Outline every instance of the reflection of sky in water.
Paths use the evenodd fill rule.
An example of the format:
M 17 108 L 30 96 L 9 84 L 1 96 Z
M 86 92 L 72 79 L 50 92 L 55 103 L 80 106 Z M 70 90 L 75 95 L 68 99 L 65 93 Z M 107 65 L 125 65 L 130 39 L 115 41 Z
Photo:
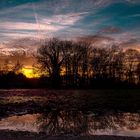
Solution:
M 28 110 L 36 109 L 34 107 L 26 106 L 26 109 L 24 106 L 27 102 L 32 103 L 34 102 L 38 104 L 42 104 L 46 105 L 49 101 L 49 99 L 58 100 L 57 96 L 56 95 L 58 94 L 60 99 L 60 95 L 64 95 L 64 91 L 58 91 L 58 93 L 55 91 L 35 90 L 30 90 L 26 89 L 22 90 L 16 89 L 18 90 L 12 89 L 14 90 L 0 90 L 0 103 L 4 104 L 14 103 L 12 104 L 17 105 L 17 103 L 26 103 L 24 104 L 23 105 L 23 110 L 17 109 L 17 112 L 9 112 L 10 117 L 4 118 L 0 120 L 0 130 L 6 129 L 10 130 L 19 131 L 23 131 L 38 132 L 43 130 L 46 132 L 48 132 L 45 127 L 45 131 L 42 126 L 46 125 L 46 121 L 47 122 L 51 121 L 48 119 L 50 116 L 57 115 L 52 118 L 55 123 L 56 118 L 57 119 L 59 124 L 60 124 L 60 128 L 62 123 L 60 123 L 60 117 L 58 114 L 63 115 L 64 120 L 69 121 L 66 125 L 72 125 L 65 128 L 67 129 L 68 128 L 73 129 L 72 123 L 80 121 L 78 125 L 78 122 L 74 128 L 74 130 L 77 126 L 83 128 L 84 121 L 91 127 L 87 127 L 88 131 L 89 129 L 89 134 L 100 135 L 119 135 L 140 137 L 140 112 L 139 114 L 133 113 L 134 114 L 129 113 L 119 114 L 119 116 L 112 116 L 116 114 L 107 114 L 106 116 L 100 115 L 102 116 L 95 116 L 99 114 L 92 114 L 91 111 L 87 121 L 86 122 L 84 116 L 87 116 L 86 115 L 79 111 L 75 112 L 73 110 L 69 110 L 71 111 L 70 113 L 67 107 L 64 111 L 59 110 L 60 105 L 58 108 L 51 108 L 56 110 L 52 110 L 48 113 L 52 114 L 49 116 L 44 114 L 43 116 L 39 114 L 35 114 L 31 115 L 29 114 L 17 116 L 11 116 L 11 114 L 20 115 L 18 114 L 23 114 L 27 113 L 27 109 Z M 68 95 L 78 95 L 74 92 L 67 92 Z M 36 113 L 40 112 L 40 110 L 35 110 Z M 94 126 L 97 124 L 97 127 Z M 46 113 L 45 111 L 42 113 Z M 49 128 L 51 127 L 47 127 L 47 129 Z M 55 124 L 50 124 L 53 125 Z
M 38 114 L 31 115 L 27 114 L 28 115 L 17 116 L 13 116 L 6 118 L 5 118 L 0 121 L 0 128 L 1 130 L 5 129 L 19 131 L 27 131 L 34 132 L 38 132 L 38 127 L 37 120 L 40 115 Z
M 117 122 L 116 117 L 112 117 L 112 120 L 107 120 L 113 122 L 114 122 L 115 128 L 107 127 L 109 128 L 103 129 L 99 129 L 95 130 L 91 128 L 90 133 L 92 135 L 110 135 L 125 136 L 129 136 L 140 137 L 140 123 L 139 114 L 134 114 L 126 113 L 121 116 L 123 117 L 118 119 L 120 120 Z M 31 115 L 27 114 L 26 115 L 18 116 L 13 116 L 6 118 L 2 119 L 0 122 L 0 130 L 7 129 L 9 130 L 22 131 L 39 132 L 42 123 L 40 120 L 41 115 L 39 114 L 35 114 Z M 121 119 L 121 123 L 119 122 Z M 110 118 L 111 117 L 107 118 L 110 119 Z

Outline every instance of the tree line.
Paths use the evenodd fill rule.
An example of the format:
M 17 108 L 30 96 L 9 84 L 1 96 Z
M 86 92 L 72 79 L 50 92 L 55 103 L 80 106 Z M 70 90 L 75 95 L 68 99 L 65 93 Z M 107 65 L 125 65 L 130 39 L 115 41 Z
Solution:
M 94 47 L 92 43 L 84 41 L 73 41 L 61 40 L 53 38 L 48 41 L 44 42 L 44 44 L 38 49 L 36 57 L 40 66 L 40 70 L 44 71 L 48 78 L 49 83 L 48 84 L 54 87 L 64 86 L 67 87 L 104 87 L 112 87 L 135 86 L 140 84 L 140 52 L 134 48 L 128 49 L 120 48 L 119 46 L 113 45 L 107 48 L 100 48 Z
M 96 47 L 91 42 L 83 40 L 78 41 L 66 40 L 62 40 L 54 38 L 47 40 L 38 48 L 37 52 L 34 56 L 37 61 L 33 66 L 34 73 L 39 73 L 40 78 L 35 78 L 29 79 L 24 76 L 22 72 L 23 65 L 21 61 L 26 58 L 26 52 L 21 53 L 15 52 L 11 54 L 11 59 L 14 59 L 16 63 L 13 65 L 9 64 L 9 60 L 5 60 L 3 67 L 0 71 L 0 87 L 7 87 L 16 88 L 23 87 L 28 88 L 32 87 L 39 88 L 45 87 L 44 88 L 54 87 L 59 88 L 63 87 L 76 88 L 123 88 L 140 87 L 140 52 L 137 50 L 132 48 L 126 49 L 128 48 L 121 48 L 115 45 L 109 46 L 105 48 L 103 46 L 102 48 Z M 0 66 L 2 67 L 2 63 Z

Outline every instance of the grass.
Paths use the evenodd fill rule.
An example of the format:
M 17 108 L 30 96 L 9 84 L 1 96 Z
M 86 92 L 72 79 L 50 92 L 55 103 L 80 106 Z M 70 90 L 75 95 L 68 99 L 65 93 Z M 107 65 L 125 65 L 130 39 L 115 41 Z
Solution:
M 107 89 L 109 90 L 90 90 L 78 91 L 74 91 L 75 93 L 73 94 L 77 99 L 80 103 L 81 101 L 85 102 L 85 107 L 88 109 L 92 110 L 97 109 L 109 111 L 110 110 L 118 111 L 122 111 L 135 112 L 135 111 L 139 112 L 140 110 L 140 90 L 113 90 Z
M 75 107 L 79 107 L 86 110 L 93 111 L 97 110 L 108 111 L 116 111 L 135 112 L 140 112 L 140 89 L 130 90 L 124 90 L 118 89 L 120 90 L 105 89 L 107 90 L 27 90 L 24 92 L 21 90 L 15 91 L 9 92 L 11 91 L 0 91 L 0 95 L 2 96 L 0 99 L 0 104 L 4 104 L 8 105 L 17 103 L 17 105 L 21 103 L 31 102 L 35 102 L 37 104 L 42 106 L 47 104 L 48 100 L 52 100 L 58 103 L 64 102 L 64 100 L 66 100 L 65 104 L 69 104 L 69 101 L 72 108 L 73 104 Z

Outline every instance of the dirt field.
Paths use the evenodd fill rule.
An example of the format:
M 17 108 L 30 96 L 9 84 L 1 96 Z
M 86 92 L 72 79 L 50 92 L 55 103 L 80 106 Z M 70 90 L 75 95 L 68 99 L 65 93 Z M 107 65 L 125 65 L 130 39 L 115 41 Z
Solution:
M 140 138 L 129 137 L 125 137 L 109 136 L 55 136 L 51 137 L 53 136 L 48 136 L 44 134 L 39 134 L 26 132 L 22 132 L 6 131 L 0 131 L 0 140 L 140 140 Z

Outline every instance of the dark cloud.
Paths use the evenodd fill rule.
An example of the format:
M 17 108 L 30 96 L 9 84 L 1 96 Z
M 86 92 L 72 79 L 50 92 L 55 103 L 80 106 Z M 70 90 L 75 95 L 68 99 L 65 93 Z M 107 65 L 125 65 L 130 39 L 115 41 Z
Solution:
M 97 32 L 99 33 L 97 34 L 112 34 L 121 33 L 122 31 L 122 29 L 118 27 L 112 26 L 108 26 L 104 28 L 103 28 Z

